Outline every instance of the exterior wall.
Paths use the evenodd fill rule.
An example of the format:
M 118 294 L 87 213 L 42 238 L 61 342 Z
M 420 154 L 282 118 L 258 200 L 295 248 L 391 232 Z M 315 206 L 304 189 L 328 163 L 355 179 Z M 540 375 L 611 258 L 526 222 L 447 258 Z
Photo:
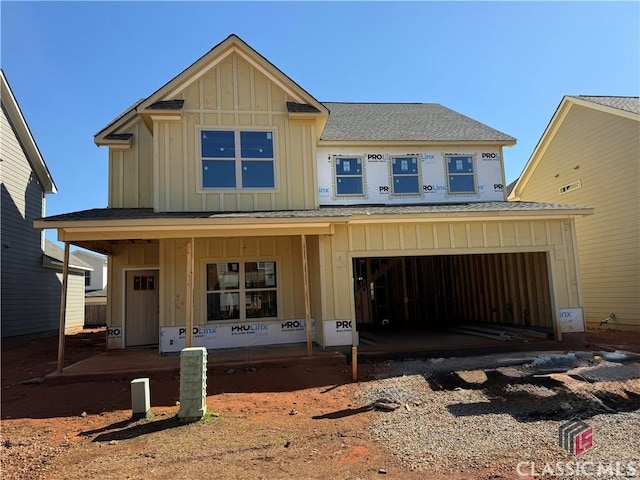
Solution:
M 106 314 L 107 332 L 107 349 L 124 348 L 124 339 L 125 311 L 124 307 L 125 293 L 125 273 L 127 269 L 154 269 L 159 267 L 159 250 L 158 243 L 142 243 L 138 244 L 118 244 L 114 246 L 114 252 L 110 259 L 110 266 L 108 270 L 107 293 L 107 310 Z M 160 284 L 160 294 L 162 299 L 162 278 Z
M 286 101 L 294 101 L 280 88 L 238 54 L 234 52 L 174 97 L 184 100 L 181 120 L 155 120 L 152 135 L 140 120 L 123 133 L 133 133 L 133 143 L 130 149 L 110 148 L 109 187 L 109 206 L 113 208 L 124 207 L 152 207 L 157 211 L 254 211 L 315 208 L 317 204 L 314 160 L 317 135 L 314 120 L 290 120 L 286 105 Z M 202 189 L 199 127 L 238 129 L 244 127 L 248 129 L 263 128 L 273 130 L 275 157 L 275 189 Z
M 483 147 L 455 146 L 450 148 L 417 146 L 387 147 L 336 147 L 320 146 L 317 150 L 318 192 L 320 205 L 387 204 L 413 204 L 446 203 L 489 201 L 505 201 L 504 182 L 501 149 L 494 147 Z M 352 156 L 362 156 L 364 160 L 363 172 L 364 196 L 336 196 L 333 155 Z M 474 155 L 477 194 L 449 194 L 447 190 L 447 177 L 445 159 L 445 154 L 453 154 Z M 393 195 L 390 165 L 391 157 L 404 155 L 416 155 L 419 160 L 419 185 L 421 190 L 419 195 Z
M 640 251 L 638 241 L 640 237 L 640 163 L 639 159 L 640 145 L 639 122 L 581 106 L 573 105 L 543 155 L 538 165 L 519 196 L 522 201 L 538 201 L 589 206 L 594 207 L 595 214 L 576 219 L 576 226 L 586 322 L 595 328 L 611 313 L 615 313 L 615 318 L 606 324 L 612 328 L 640 330 Z M 560 195 L 559 188 L 577 181 L 581 181 L 581 188 L 572 188 L 566 193 Z
M 153 202 L 153 137 L 142 121 L 138 119 L 135 123 L 123 132 L 133 134 L 132 144 L 130 149 L 109 149 L 109 175 L 108 204 L 110 208 L 153 208 Z
M 76 251 L 72 253 L 84 262 L 89 264 L 93 269 L 90 273 L 90 285 L 82 287 L 88 292 L 104 289 L 107 283 L 107 258 L 93 254 L 88 254 L 81 251 Z
M 65 331 L 70 332 L 81 330 L 84 326 L 85 312 L 84 281 L 84 272 L 76 273 L 69 272 L 67 291 L 65 326 Z M 54 286 L 54 297 L 57 292 L 57 307 L 53 310 L 59 312 L 61 290 L 63 278 L 62 272 L 57 272 L 56 275 L 58 283 Z
M 234 340 L 241 345 L 256 344 L 256 337 L 270 338 L 269 343 L 285 343 L 301 341 L 305 338 L 305 315 L 302 268 L 301 236 L 283 236 L 277 237 L 215 238 L 200 238 L 195 240 L 194 273 L 194 325 L 199 327 L 204 334 L 196 335 L 196 339 L 208 342 L 203 345 L 216 349 L 214 331 L 221 337 L 223 329 L 229 330 L 233 327 L 249 325 L 259 330 L 234 332 L 245 336 Z M 107 287 L 109 298 L 107 315 L 109 348 L 124 348 L 124 301 L 124 273 L 127 268 L 159 268 L 160 274 L 159 281 L 161 348 L 163 352 L 177 351 L 184 346 L 184 332 L 179 332 L 186 324 L 187 239 L 173 240 L 160 240 L 158 244 L 136 245 L 121 245 L 111 258 L 110 278 Z M 222 261 L 253 261 L 276 260 L 278 295 L 278 319 L 261 321 L 254 318 L 244 321 L 206 322 L 205 272 L 207 263 Z M 308 246 L 309 256 L 317 261 L 318 255 Z M 163 341 L 170 342 L 174 334 L 177 338 L 175 344 L 163 346 Z M 314 296 L 311 302 L 315 309 Z M 284 340 L 279 342 L 273 338 Z M 318 312 L 317 308 L 311 312 Z M 235 346 L 228 344 L 221 346 Z
M 44 208 L 44 190 L 33 171 L 32 167 L 24 152 L 3 108 L 0 119 L 0 135 L 1 219 L 1 245 L 0 249 L 1 261 L 1 305 L 2 337 L 57 331 L 59 322 L 59 305 L 60 285 L 54 270 L 43 267 L 43 233 L 33 227 L 33 221 L 42 216 Z
M 571 220 L 534 220 L 530 221 L 509 221 L 420 223 L 348 225 L 336 225 L 335 235 L 320 237 L 320 255 L 324 269 L 324 283 L 327 287 L 326 302 L 323 319 L 323 330 L 325 345 L 350 344 L 352 332 L 350 322 L 355 316 L 352 290 L 352 259 L 360 257 L 406 256 L 524 252 L 547 252 L 555 316 L 553 322 L 558 331 L 558 310 L 562 308 L 581 307 L 574 249 L 573 228 Z

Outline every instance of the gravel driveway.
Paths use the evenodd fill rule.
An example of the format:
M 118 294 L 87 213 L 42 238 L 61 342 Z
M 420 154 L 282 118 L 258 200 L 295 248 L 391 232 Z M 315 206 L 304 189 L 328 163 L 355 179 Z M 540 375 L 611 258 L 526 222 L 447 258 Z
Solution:
M 640 363 L 637 358 L 623 356 L 614 363 L 590 352 L 569 355 L 543 354 L 525 356 L 491 355 L 482 357 L 400 361 L 381 364 L 371 381 L 362 384 L 358 397 L 363 405 L 383 398 L 400 406 L 394 412 L 378 411 L 370 432 L 403 463 L 411 469 L 445 473 L 462 473 L 484 467 L 504 472 L 504 478 L 533 477 L 554 478 L 549 469 L 546 476 L 540 474 L 548 461 L 557 477 L 557 462 L 594 462 L 571 478 L 637 478 L 640 471 Z M 558 446 L 558 428 L 571 419 L 582 420 L 593 428 L 593 448 L 576 457 Z

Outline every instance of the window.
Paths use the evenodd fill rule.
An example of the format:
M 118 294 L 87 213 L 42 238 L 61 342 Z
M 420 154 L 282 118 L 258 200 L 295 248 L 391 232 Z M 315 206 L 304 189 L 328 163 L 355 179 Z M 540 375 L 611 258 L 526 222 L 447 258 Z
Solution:
M 207 321 L 277 318 L 277 290 L 276 265 L 274 261 L 262 261 L 260 262 L 236 262 L 207 264 L 206 269 L 207 311 Z
M 87 287 L 91 285 L 91 273 L 90 271 L 86 271 L 85 274 L 85 287 Z
M 418 165 L 418 161 L 417 157 L 411 156 L 404 156 L 400 157 L 391 157 L 392 183 L 393 194 L 419 194 L 420 192 Z
M 335 174 L 336 196 L 356 196 L 363 195 L 363 162 L 362 157 L 335 157 Z
M 448 192 L 451 193 L 476 193 L 475 178 L 472 156 L 448 155 L 446 157 L 447 164 Z
M 201 130 L 200 135 L 202 167 L 202 188 L 227 188 L 231 189 L 270 188 L 275 188 L 273 131 Z
M 139 291 L 140 290 L 155 290 L 155 276 L 133 276 L 133 290 Z

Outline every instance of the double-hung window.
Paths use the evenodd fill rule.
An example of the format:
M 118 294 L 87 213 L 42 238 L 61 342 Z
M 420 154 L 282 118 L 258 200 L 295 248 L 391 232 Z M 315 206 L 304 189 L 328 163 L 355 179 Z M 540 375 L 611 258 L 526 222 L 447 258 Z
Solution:
M 267 318 L 277 318 L 278 314 L 277 305 L 277 286 L 276 265 L 275 261 L 257 261 L 255 262 L 232 262 L 210 263 L 206 265 L 207 321 L 260 319 Z
M 476 193 L 476 186 L 473 157 L 469 155 L 446 155 L 448 187 L 448 193 L 458 194 L 467 193 L 473 194 Z
M 334 157 L 335 173 L 336 196 L 359 196 L 363 195 L 363 157 L 339 157 Z
M 415 156 L 391 156 L 392 185 L 393 194 L 398 195 L 411 195 L 420 194 L 419 175 L 419 170 L 418 158 Z
M 202 169 L 202 188 L 242 189 L 263 188 L 275 188 L 273 131 L 243 130 L 210 130 L 202 129 L 200 133 L 200 138 Z

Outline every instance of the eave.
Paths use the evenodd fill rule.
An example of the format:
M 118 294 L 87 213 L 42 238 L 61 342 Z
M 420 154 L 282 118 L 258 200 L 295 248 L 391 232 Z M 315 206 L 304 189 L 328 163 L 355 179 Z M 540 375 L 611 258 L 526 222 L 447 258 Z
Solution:
M 350 146 L 365 147 L 369 147 L 373 146 L 378 147 L 392 146 L 433 147 L 447 147 L 445 148 L 480 146 L 495 147 L 510 147 L 515 145 L 517 141 L 477 140 L 469 140 L 465 141 L 457 140 L 445 140 L 447 141 L 435 140 L 321 140 L 318 141 L 318 147 L 328 146 L 326 147 L 346 147 Z

